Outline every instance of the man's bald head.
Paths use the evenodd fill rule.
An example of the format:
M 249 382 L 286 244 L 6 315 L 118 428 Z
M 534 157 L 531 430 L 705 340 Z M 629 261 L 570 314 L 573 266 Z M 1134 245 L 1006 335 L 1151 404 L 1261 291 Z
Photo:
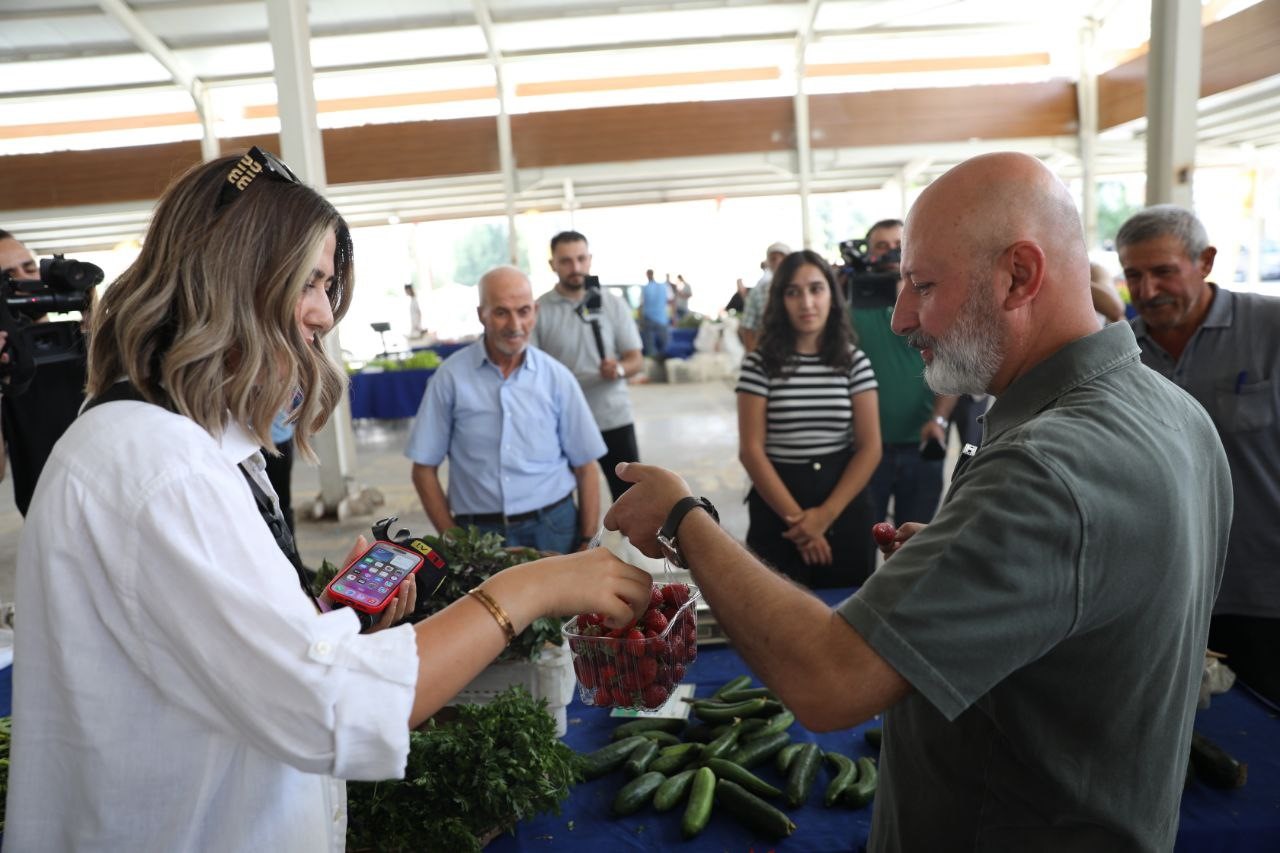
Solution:
M 932 358 L 939 356 L 939 377 L 956 365 L 951 356 L 958 351 L 974 355 L 966 364 L 974 369 L 956 374 L 991 385 L 985 389 L 997 393 L 1021 373 L 1069 341 L 1097 330 L 1089 292 L 1089 262 L 1078 214 L 1068 189 L 1038 159 L 1015 152 L 983 155 L 961 163 L 934 182 L 922 194 L 907 216 L 904 237 L 903 274 L 907 281 L 894 320 L 895 331 L 910 336 L 925 354 L 928 379 Z
M 505 295 L 510 292 L 523 290 L 527 292 L 528 298 L 532 302 L 532 288 L 528 276 L 521 270 L 513 266 L 503 265 L 491 269 L 484 273 L 479 280 L 478 287 L 479 304 L 482 310 L 486 305 L 487 301 L 492 299 L 497 295 Z
M 527 275 L 515 267 L 501 265 L 486 272 L 478 281 L 479 299 L 478 315 L 485 331 L 485 344 L 491 358 L 518 359 L 523 353 L 536 320 L 537 306 L 533 299 L 531 286 Z

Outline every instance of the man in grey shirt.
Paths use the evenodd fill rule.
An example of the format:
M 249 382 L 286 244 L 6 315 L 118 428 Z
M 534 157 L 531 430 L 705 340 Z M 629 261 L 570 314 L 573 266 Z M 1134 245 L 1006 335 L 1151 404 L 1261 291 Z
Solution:
M 564 231 L 552 237 L 550 266 L 559 279 L 553 289 L 538 299 L 538 319 L 530 342 L 569 368 L 578 380 L 608 450 L 599 460 L 615 501 L 630 485 L 619 479 L 614 471 L 618 462 L 638 461 L 638 446 L 626 379 L 644 371 L 641 340 L 635 319 L 621 297 L 586 286 L 592 259 L 586 237 L 575 231 Z
M 937 394 L 992 393 L 997 399 L 984 421 L 985 443 L 958 471 L 932 524 L 905 524 L 887 550 L 891 555 L 856 594 L 833 610 L 753 559 L 704 512 L 692 511 L 687 485 L 672 472 L 644 465 L 625 466 L 622 476 L 636 483 L 605 517 L 646 554 L 670 553 L 690 569 L 723 629 L 750 666 L 812 730 L 839 730 L 884 712 L 881 782 L 872 823 L 871 850 L 1168 851 L 1173 844 L 1211 609 L 1225 557 L 1232 502 L 1229 468 L 1212 422 L 1190 396 L 1142 365 L 1132 331 L 1122 323 L 1100 331 L 1091 306 L 1087 252 L 1070 192 L 1039 160 L 1019 153 L 978 156 L 952 169 L 923 191 L 906 220 L 902 269 L 906 283 L 898 297 L 892 328 L 922 352 L 927 380 Z
M 1210 625 L 1209 648 L 1224 653 L 1241 680 L 1275 702 L 1280 702 L 1280 351 L 1280 299 L 1251 293 L 1235 293 L 1207 282 L 1216 254 L 1202 223 L 1191 212 L 1173 205 L 1156 205 L 1135 215 L 1122 226 L 1116 237 L 1117 249 L 1138 316 L 1132 323 L 1144 363 L 1183 388 L 1204 406 L 1218 429 L 1231 468 L 1236 508 L 1223 580 Z

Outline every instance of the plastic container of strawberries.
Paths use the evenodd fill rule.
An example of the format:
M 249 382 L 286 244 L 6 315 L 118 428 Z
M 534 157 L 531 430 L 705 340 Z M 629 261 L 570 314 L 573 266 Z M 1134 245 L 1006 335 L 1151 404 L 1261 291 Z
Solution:
M 684 677 L 686 669 L 697 657 L 697 603 L 701 594 L 696 586 L 683 583 L 653 583 L 650 604 L 641 620 L 622 628 L 610 630 L 598 614 L 579 614 L 565 623 L 562 631 L 572 655 L 580 700 L 587 705 L 651 710 L 661 707 Z

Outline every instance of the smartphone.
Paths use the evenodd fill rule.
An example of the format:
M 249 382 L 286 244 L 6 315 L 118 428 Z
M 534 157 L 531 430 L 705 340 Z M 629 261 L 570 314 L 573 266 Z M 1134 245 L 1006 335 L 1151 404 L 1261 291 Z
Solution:
M 376 541 L 361 555 L 357 557 L 332 579 L 326 588 L 331 599 L 366 613 L 379 614 L 392 602 L 403 580 L 417 572 L 425 563 L 427 556 L 391 542 Z

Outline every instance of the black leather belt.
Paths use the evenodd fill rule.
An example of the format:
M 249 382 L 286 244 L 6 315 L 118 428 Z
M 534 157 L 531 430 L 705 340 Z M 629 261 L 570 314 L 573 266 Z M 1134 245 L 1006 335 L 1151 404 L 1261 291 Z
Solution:
M 557 508 L 564 503 L 572 500 L 573 493 L 571 492 L 562 498 L 539 509 L 514 515 L 506 515 L 502 513 L 476 514 L 463 514 L 455 515 L 455 521 L 460 525 L 476 525 L 507 526 L 537 519 L 541 515 Z

